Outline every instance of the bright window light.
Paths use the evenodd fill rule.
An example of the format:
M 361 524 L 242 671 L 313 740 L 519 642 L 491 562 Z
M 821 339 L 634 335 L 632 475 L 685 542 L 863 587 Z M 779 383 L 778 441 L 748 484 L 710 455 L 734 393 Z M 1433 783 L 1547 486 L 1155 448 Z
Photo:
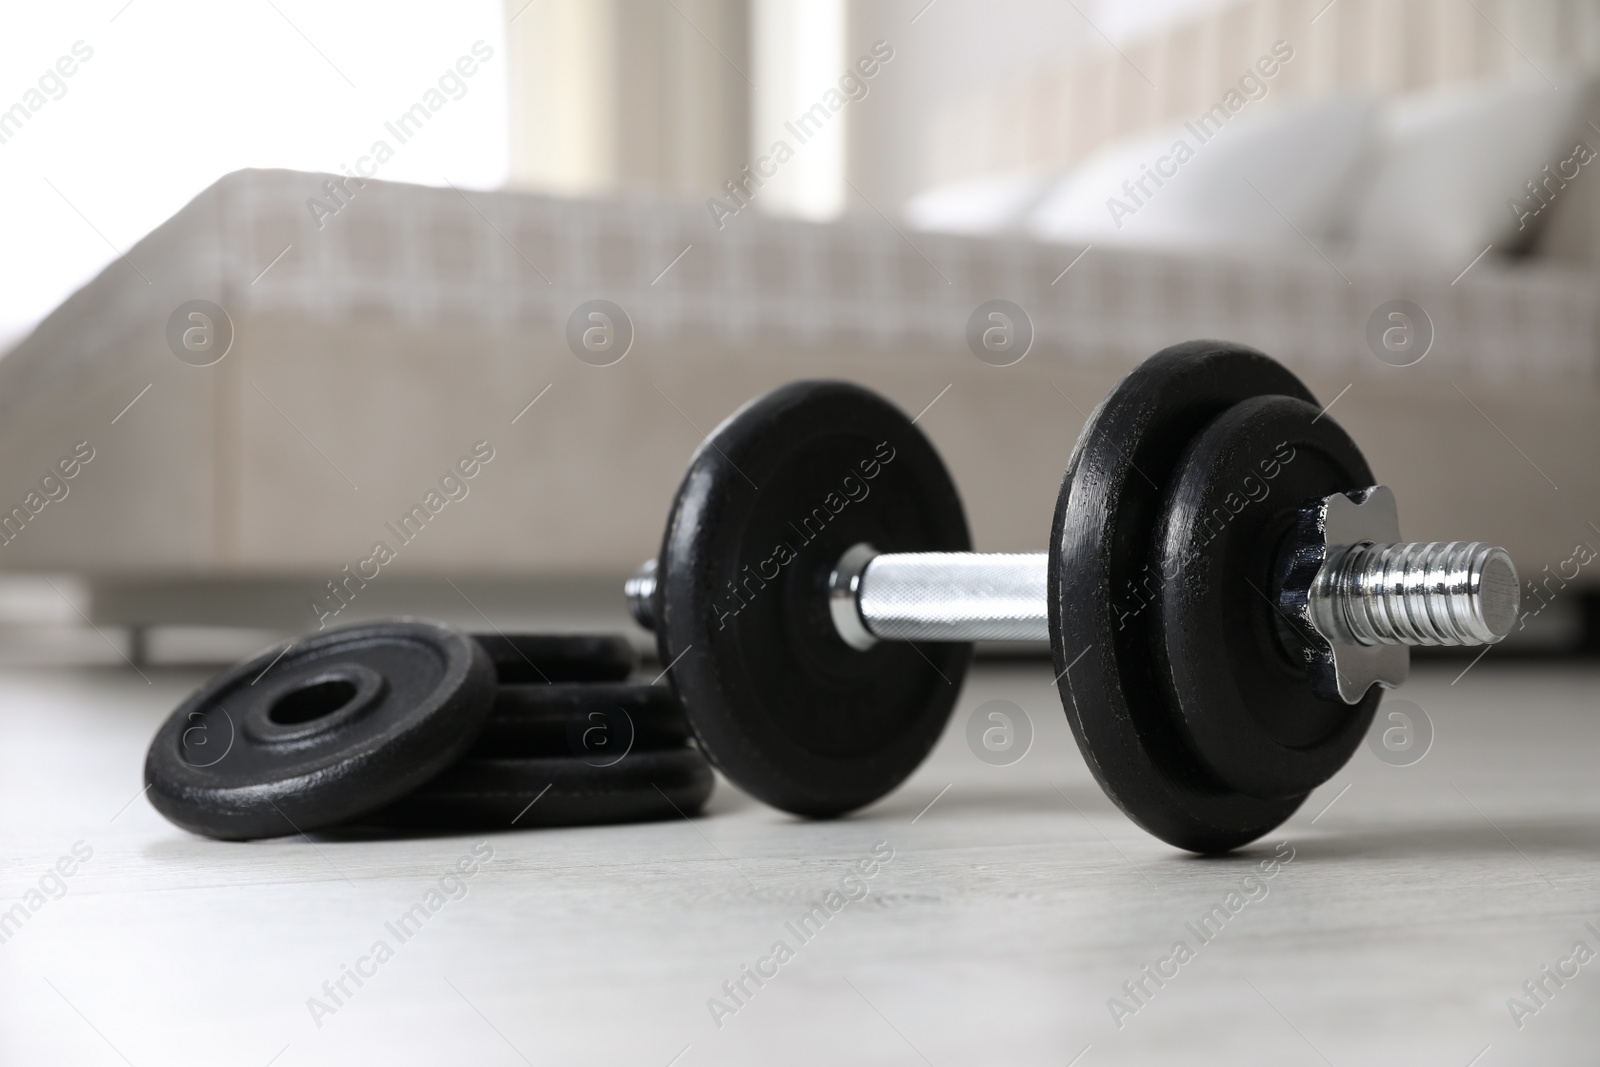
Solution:
M 753 0 L 754 93 L 752 112 L 752 153 L 759 156 L 780 140 L 793 147 L 794 155 L 761 190 L 754 202 L 764 211 L 822 221 L 837 217 L 844 209 L 847 107 L 831 117 L 814 134 L 809 124 L 802 130 L 795 124 L 831 90 L 846 71 L 844 47 L 845 0 Z
M 92 5 L 13 4 L 0 42 L 0 196 L 10 207 L 0 268 L 0 348 L 5 347 L 73 291 L 223 174 L 246 166 L 339 172 L 369 151 L 391 122 L 424 97 L 478 41 L 493 55 L 460 84 L 445 82 L 449 103 L 376 174 L 382 179 L 468 188 L 499 187 L 506 174 L 504 10 L 499 0 L 456 0 L 448 4 L 400 0 L 352 0 L 334 5 L 305 0 L 246 0 L 226 4 L 164 0 L 110 0 Z

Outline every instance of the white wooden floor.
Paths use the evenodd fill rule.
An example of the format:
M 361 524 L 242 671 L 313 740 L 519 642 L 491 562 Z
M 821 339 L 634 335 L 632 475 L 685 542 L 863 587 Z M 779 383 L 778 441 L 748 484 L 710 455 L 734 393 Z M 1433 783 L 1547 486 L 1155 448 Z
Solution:
M 0 814 L 4 862 L 0 909 L 21 901 L 28 918 L 0 946 L 0 1062 L 162 1065 L 433 1064 L 1008 1064 L 1593 1064 L 1600 1061 L 1600 962 L 1578 965 L 1575 943 L 1600 953 L 1600 671 L 1495 665 L 1492 655 L 1452 687 L 1455 670 L 1424 670 L 1402 694 L 1431 714 L 1437 739 L 1421 763 L 1397 769 L 1364 750 L 1277 835 L 1235 858 L 1199 860 L 1137 831 L 1098 792 L 1073 746 L 1043 664 L 977 670 L 937 756 L 901 791 L 864 815 L 833 823 L 798 823 L 720 786 L 707 818 L 670 824 L 389 841 L 301 839 L 230 845 L 193 837 L 165 823 L 139 795 L 144 749 L 156 725 L 197 676 L 60 669 L 0 672 Z M 1037 730 L 1032 751 L 1015 766 L 986 766 L 966 747 L 966 713 L 994 697 L 1021 704 Z M 794 931 L 803 915 L 843 884 L 856 896 L 803 941 Z M 1233 891 L 1236 913 L 1204 944 L 1190 927 Z M 389 927 L 416 903 L 437 905 L 403 942 Z M 492 857 L 462 882 L 446 875 L 475 849 Z M 1267 857 L 1292 853 L 1270 879 L 1246 880 Z M 843 882 L 884 841 L 872 879 Z M 1578 970 L 1560 986 L 1540 969 Z M 1193 958 L 1163 962 L 1182 939 Z M 777 971 L 758 986 L 743 967 Z M 1509 997 L 1538 1009 L 1512 1018 Z M 1543 980 L 1542 1006 L 1522 985 Z M 1144 966 L 1170 974 L 1158 988 Z M 1119 1029 L 1107 1001 L 1123 1001 Z

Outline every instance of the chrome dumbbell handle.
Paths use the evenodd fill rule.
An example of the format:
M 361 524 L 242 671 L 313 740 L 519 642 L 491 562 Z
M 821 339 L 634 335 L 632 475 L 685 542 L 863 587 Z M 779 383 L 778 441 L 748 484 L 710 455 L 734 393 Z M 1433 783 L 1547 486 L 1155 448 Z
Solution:
M 1319 549 L 1320 566 L 1301 596 L 1312 626 L 1333 647 L 1492 644 L 1508 635 L 1517 618 L 1521 592 L 1515 566 L 1505 549 L 1476 542 L 1377 543 L 1368 536 Z M 846 551 L 832 569 L 828 591 L 830 616 L 841 639 L 863 651 L 880 641 L 1048 641 L 1047 553 L 879 553 L 869 544 L 859 544 Z M 1339 494 L 1311 505 L 1332 516 L 1323 526 L 1368 507 L 1379 516 L 1371 530 L 1397 533 L 1391 493 L 1381 486 L 1360 494 L 1360 504 Z M 654 627 L 655 562 L 650 561 L 626 583 L 625 592 L 632 616 L 647 629 Z M 1372 679 L 1397 684 L 1404 671 L 1390 677 L 1381 670 Z M 1352 692 L 1365 692 L 1366 680 L 1359 677 Z
M 978 640 L 1048 641 L 1047 554 L 913 553 L 878 554 L 870 545 L 856 545 L 842 556 L 830 577 L 829 608 L 836 629 L 847 644 L 863 651 L 881 640 L 962 642 Z
M 848 550 L 837 563 L 830 579 L 829 612 L 842 639 L 862 651 L 882 640 L 967 642 L 976 640 L 1049 641 L 1046 586 L 1047 554 L 913 553 L 881 554 L 865 543 Z M 654 629 L 655 562 L 651 560 L 625 582 L 624 592 L 632 618 L 647 629 Z
M 1519 592 L 1515 567 L 1504 549 L 1475 542 L 1356 545 L 1327 562 L 1311 590 L 1315 622 L 1324 636 L 1339 644 L 1390 645 L 1477 645 L 1499 642 L 1518 618 Z M 833 571 L 829 592 L 831 617 L 842 639 L 863 650 L 882 640 L 925 641 L 1048 641 L 1046 553 L 878 553 L 865 544 L 845 552 Z M 655 583 L 653 560 L 627 581 L 625 592 L 632 615 L 643 627 L 654 628 L 650 605 Z
M 1508 634 L 1518 615 L 1519 591 L 1516 569 L 1505 549 L 1474 542 L 1355 545 L 1327 562 L 1312 587 L 1313 618 L 1321 634 L 1337 644 L 1466 646 L 1495 643 Z M 1048 641 L 1047 553 L 878 553 L 866 544 L 847 550 L 833 571 L 829 591 L 830 614 L 840 637 L 853 647 L 867 650 L 879 641 Z M 649 562 L 624 587 L 631 613 L 642 626 L 653 628 L 654 561 Z
M 1516 569 L 1505 549 L 1473 542 L 1356 545 L 1327 562 L 1312 588 L 1313 618 L 1322 634 L 1334 643 L 1372 645 L 1475 645 L 1495 643 L 1508 634 L 1518 615 L 1519 591 Z M 840 637 L 854 648 L 868 649 L 879 641 L 1048 641 L 1047 553 L 881 553 L 861 544 L 843 554 L 829 582 L 830 613 Z M 654 560 L 627 581 L 625 591 L 631 614 L 643 626 L 653 629 Z

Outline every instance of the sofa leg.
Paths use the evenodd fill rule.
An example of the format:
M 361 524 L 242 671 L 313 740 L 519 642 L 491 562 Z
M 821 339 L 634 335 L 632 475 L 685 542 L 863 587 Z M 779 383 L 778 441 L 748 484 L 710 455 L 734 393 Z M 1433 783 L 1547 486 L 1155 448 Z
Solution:
M 1600 658 L 1600 590 L 1589 589 L 1582 592 L 1582 625 L 1580 641 L 1577 654 L 1586 658 Z
M 142 624 L 137 624 L 128 626 L 128 659 L 135 668 L 141 669 L 149 665 L 148 650 L 148 627 Z

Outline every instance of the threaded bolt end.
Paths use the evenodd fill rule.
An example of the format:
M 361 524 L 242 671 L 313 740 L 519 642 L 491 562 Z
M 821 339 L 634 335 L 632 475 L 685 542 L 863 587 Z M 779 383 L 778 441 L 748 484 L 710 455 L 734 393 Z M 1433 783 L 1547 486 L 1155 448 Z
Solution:
M 1355 544 L 1323 565 L 1312 585 L 1310 597 L 1313 620 L 1329 639 L 1365 645 L 1478 645 L 1496 643 L 1509 633 L 1517 618 L 1520 601 L 1519 581 L 1514 564 L 1505 549 L 1477 542 Z

